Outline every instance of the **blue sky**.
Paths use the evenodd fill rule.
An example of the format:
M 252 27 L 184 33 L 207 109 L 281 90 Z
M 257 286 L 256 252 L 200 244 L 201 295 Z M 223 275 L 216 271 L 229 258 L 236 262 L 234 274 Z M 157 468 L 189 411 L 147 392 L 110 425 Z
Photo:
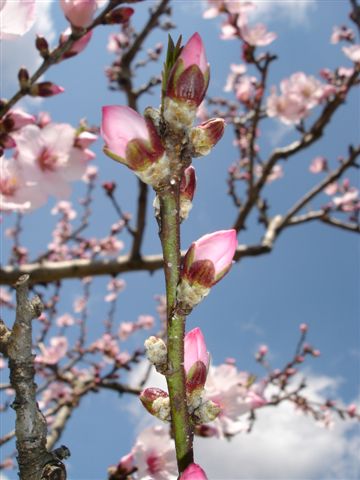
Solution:
M 347 404 L 359 398 L 360 351 L 359 312 L 359 243 L 356 235 L 313 223 L 285 231 L 276 243 L 273 254 L 241 261 L 192 314 L 188 321 L 188 328 L 201 326 L 215 365 L 230 356 L 236 358 L 238 368 L 262 374 L 252 357 L 261 343 L 269 344 L 273 366 L 280 366 L 292 356 L 298 337 L 298 325 L 304 321 L 310 325 L 309 341 L 321 350 L 321 356 L 307 363 L 307 373 L 311 377 L 313 394 L 322 396 L 327 390 Z M 349 425 L 336 425 L 332 431 L 325 431 L 286 407 L 278 413 L 265 408 L 256 427 L 253 441 L 243 436 L 224 448 L 214 441 L 199 445 L 199 457 L 210 478 L 220 480 L 239 478 L 260 480 L 282 478 L 289 480 L 331 478 L 356 479 L 360 468 L 355 459 L 359 430 L 354 432 Z M 332 26 L 347 23 L 349 7 L 346 1 L 262 1 L 257 17 L 279 36 L 270 49 L 279 56 L 270 76 L 269 85 L 274 85 L 296 70 L 317 76 L 322 67 L 351 66 L 338 45 L 330 45 Z M 136 432 L 136 421 L 127 412 L 134 408 L 132 400 L 107 393 L 88 396 L 74 415 L 61 441 L 70 447 L 69 476 L 71 480 L 92 480 L 103 478 L 107 467 L 131 448 Z M 85 53 L 50 69 L 45 78 L 63 86 L 66 93 L 40 103 L 25 103 L 29 111 L 48 110 L 56 122 L 68 122 L 74 125 L 84 116 L 92 124 L 99 124 L 101 105 L 123 104 L 123 94 L 108 91 L 104 70 L 114 58 L 106 49 L 108 35 L 117 27 L 97 29 Z M 266 187 L 272 214 L 282 213 L 319 179 L 307 172 L 311 160 L 321 153 L 335 166 L 338 155 L 346 154 L 348 145 L 358 139 L 359 123 L 359 92 L 352 94 L 329 127 L 325 138 L 284 164 L 285 178 Z M 209 157 L 193 160 L 198 176 L 198 188 L 191 217 L 184 225 L 182 235 L 183 248 L 205 233 L 230 227 L 237 213 L 226 193 L 226 171 L 238 155 L 232 144 L 232 133 L 229 127 L 224 138 Z M 241 52 L 237 41 L 219 42 L 219 20 L 202 20 L 202 2 L 175 1 L 173 18 L 178 27 L 173 36 L 181 33 L 185 39 L 197 30 L 204 40 L 211 69 L 210 94 L 221 95 L 231 63 L 241 63 Z M 155 314 L 154 295 L 164 291 L 163 275 L 159 272 L 152 277 L 143 273 L 126 275 L 127 290 L 119 299 L 118 322 L 134 320 L 142 313 Z M 125 211 L 132 211 L 137 193 L 132 173 L 102 155 L 100 140 L 93 149 L 98 153 L 94 164 L 99 167 L 101 181 L 117 178 L 119 201 Z M 23 64 L 33 70 L 30 40 L 25 40 L 1 45 L 6 70 L 2 85 L 2 96 L 10 96 L 15 89 L 12 74 Z M 48 244 L 54 218 L 49 216 L 49 205 L 28 216 L 25 222 L 24 242 L 35 256 L 40 246 Z M 260 145 L 263 153 L 289 142 L 294 135 L 275 120 L 264 123 Z M 104 235 L 115 217 L 99 186 L 90 235 Z M 95 281 L 91 302 L 90 339 L 101 332 L 106 278 Z M 57 1 L 48 9 L 44 8 L 38 31 L 56 31 L 54 38 L 67 26 Z M 160 250 L 156 224 L 149 209 L 144 253 L 156 253 Z M 60 303 L 68 312 L 75 297 L 81 294 L 80 281 L 67 281 Z M 261 233 L 254 220 L 239 238 L 240 243 L 257 242 Z M 150 1 L 135 6 L 135 25 L 144 24 Z M 228 470 L 220 472 L 213 458 L 213 451 L 221 452 Z M 159 41 L 166 43 L 165 32 L 155 32 L 145 46 L 152 47 Z M 141 107 L 158 105 L 159 97 L 157 93 L 142 100 Z M 83 191 L 83 184 L 74 188 L 74 201 Z M 146 72 L 157 73 L 161 65 L 153 65 Z M 296 457 L 300 447 L 305 449 L 300 463 Z M 329 457 L 334 459 L 331 472 L 327 464 Z M 275 470 L 286 457 L 282 472 Z M 276 440 L 268 435 L 268 431 L 276 431 Z M 277 439 L 292 437 L 282 445 Z M 319 451 L 320 459 L 314 458 L 314 450 Z M 141 77 L 135 81 L 139 86 L 145 77 Z M 258 456 L 263 459 L 261 467 L 256 460 Z M 6 218 L 5 227 L 12 223 Z M 359 180 L 352 174 L 353 183 Z M 37 226 L 35 235 L 31 225 Z

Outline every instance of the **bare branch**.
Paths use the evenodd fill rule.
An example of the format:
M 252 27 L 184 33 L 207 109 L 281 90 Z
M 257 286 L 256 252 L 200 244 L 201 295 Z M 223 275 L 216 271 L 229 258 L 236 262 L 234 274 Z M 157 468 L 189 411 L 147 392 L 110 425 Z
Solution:
M 15 393 L 15 399 L 12 406 L 16 413 L 15 433 L 17 440 L 16 444 L 18 452 L 19 475 L 21 480 L 42 480 L 45 471 L 52 469 L 53 474 L 58 473 L 58 479 L 66 479 L 66 473 L 64 465 L 52 454 L 46 450 L 46 438 L 47 428 L 45 418 L 39 409 L 36 400 L 36 385 L 34 381 L 35 374 L 34 359 L 32 352 L 32 320 L 41 314 L 43 307 L 39 297 L 28 299 L 28 289 L 29 279 L 28 275 L 23 275 L 15 284 L 17 298 L 16 319 L 10 336 L 8 340 L 7 353 L 9 359 L 10 381 Z

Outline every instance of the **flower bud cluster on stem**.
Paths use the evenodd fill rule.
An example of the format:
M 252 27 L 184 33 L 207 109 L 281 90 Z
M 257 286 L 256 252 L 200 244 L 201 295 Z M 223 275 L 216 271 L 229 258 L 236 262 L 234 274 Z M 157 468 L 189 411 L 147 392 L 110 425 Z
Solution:
M 166 376 L 168 393 L 156 388 L 146 388 L 139 397 L 145 408 L 153 415 L 164 421 L 171 421 L 172 435 L 175 441 L 177 461 L 180 474 L 193 464 L 193 451 L 192 446 L 194 427 L 215 419 L 220 410 L 217 404 L 202 397 L 209 364 L 209 358 L 201 330 L 196 328 L 185 336 L 185 326 L 186 314 L 206 296 L 210 290 L 230 269 L 237 244 L 235 230 L 221 231 L 205 236 L 192 244 L 182 265 L 180 251 L 180 223 L 187 218 L 191 209 L 196 186 L 196 175 L 191 163 L 193 157 L 205 156 L 210 152 L 223 135 L 225 124 L 223 119 L 211 119 L 198 126 L 193 126 L 197 109 L 204 98 L 209 82 L 209 67 L 200 35 L 196 32 L 182 48 L 181 36 L 175 45 L 170 37 L 162 76 L 162 96 L 160 109 L 147 107 L 142 116 L 127 106 L 104 106 L 101 130 L 105 143 L 104 151 L 106 155 L 130 168 L 142 181 L 152 186 L 156 193 L 154 207 L 163 251 L 167 306 L 167 344 L 161 339 L 152 336 L 144 343 L 148 358 L 158 371 Z

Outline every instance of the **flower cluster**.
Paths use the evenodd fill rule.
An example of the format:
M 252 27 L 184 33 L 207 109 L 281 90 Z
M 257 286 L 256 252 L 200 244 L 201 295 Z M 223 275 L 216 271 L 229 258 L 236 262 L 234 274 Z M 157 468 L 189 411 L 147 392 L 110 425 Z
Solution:
M 15 152 L 10 160 L 0 157 L 2 176 L 0 183 L 0 209 L 6 211 L 19 210 L 23 211 L 32 210 L 41 206 L 47 201 L 48 196 L 53 195 L 60 199 L 68 197 L 71 191 L 70 182 L 80 179 L 85 172 L 89 161 L 96 155 L 87 147 L 96 140 L 97 136 L 83 128 L 76 130 L 68 124 L 60 124 L 52 123 L 49 119 L 44 123 L 35 124 L 32 118 L 26 115 L 20 115 L 16 112 L 10 112 L 3 122 L 11 121 L 13 125 L 10 138 L 14 140 Z
M 328 84 L 324 84 L 314 77 L 309 76 L 302 72 L 296 72 L 288 79 L 284 79 L 280 84 L 280 95 L 277 94 L 276 87 L 273 87 L 270 95 L 267 101 L 267 113 L 269 117 L 276 117 L 286 124 L 297 124 L 302 120 L 306 118 L 312 109 L 326 100 L 336 92 L 336 88 Z

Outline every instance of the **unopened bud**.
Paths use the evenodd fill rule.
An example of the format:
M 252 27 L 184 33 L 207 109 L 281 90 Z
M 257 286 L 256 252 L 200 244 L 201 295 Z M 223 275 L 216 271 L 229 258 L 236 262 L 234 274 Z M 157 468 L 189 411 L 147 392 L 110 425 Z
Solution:
M 216 119 L 211 119 L 192 129 L 190 133 L 190 138 L 192 145 L 192 156 L 196 157 L 208 155 L 223 135 L 225 127 L 225 121 L 220 118 L 214 118 Z
M 26 89 L 29 88 L 29 74 L 27 69 L 23 67 L 19 70 L 18 74 L 18 78 L 20 86 L 22 89 Z
M 186 168 L 183 174 L 180 185 L 180 216 L 181 220 L 186 220 L 189 214 L 192 207 L 192 199 L 193 199 L 196 187 L 196 175 L 195 170 L 193 166 L 188 166 L 190 167 Z
M 30 88 L 30 92 L 29 92 L 31 96 L 40 97 L 49 97 L 63 92 L 64 88 L 61 87 L 48 81 L 44 81 L 46 82 L 41 82 L 34 85 Z
M 305 323 L 301 323 L 303 324 L 300 324 L 299 328 L 301 333 L 306 333 L 308 330 L 308 325 Z
M 201 361 L 196 361 L 192 366 L 188 372 L 186 376 L 186 388 L 189 393 L 193 392 L 195 390 L 203 390 L 206 381 L 207 375 L 207 366 Z
M 194 413 L 195 421 L 197 424 L 201 424 L 208 423 L 216 419 L 220 412 L 221 412 L 221 408 L 214 402 L 210 400 L 208 400 L 203 403 L 200 406 Z
M 168 394 L 164 391 L 158 388 L 148 388 L 142 391 L 139 397 L 143 405 L 149 413 L 164 421 L 170 421 L 170 407 L 169 398 Z
M 44 59 L 48 57 L 49 55 L 49 46 L 47 41 L 45 38 L 45 37 L 37 35 L 35 42 L 36 47 L 40 54 Z
M 116 183 L 114 182 L 106 182 L 102 184 L 102 186 L 107 195 L 111 196 L 115 190 L 116 188 Z
M 127 23 L 134 12 L 134 9 L 133 9 L 129 7 L 122 7 L 114 9 L 105 16 L 104 24 L 122 24 Z
M 154 336 L 150 336 L 145 342 L 144 345 L 146 350 L 146 354 L 148 359 L 156 368 L 159 372 L 163 372 L 166 370 L 167 362 L 167 348 L 165 342 L 160 338 Z

